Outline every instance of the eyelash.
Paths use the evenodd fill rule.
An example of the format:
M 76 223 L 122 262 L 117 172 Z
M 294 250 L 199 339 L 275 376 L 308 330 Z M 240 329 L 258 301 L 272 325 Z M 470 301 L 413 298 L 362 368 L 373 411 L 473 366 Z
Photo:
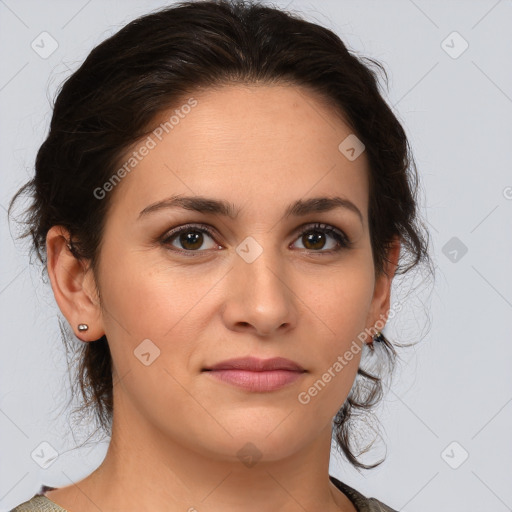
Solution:
M 330 225 L 318 223 L 306 225 L 298 234 L 298 238 L 309 232 L 315 231 L 330 235 L 335 239 L 338 244 L 337 248 L 325 251 L 321 250 L 316 251 L 304 249 L 307 252 L 323 254 L 332 254 L 351 247 L 352 243 L 344 233 Z M 184 232 L 195 231 L 205 233 L 215 240 L 215 234 L 209 226 L 202 224 L 188 224 L 167 232 L 161 241 L 161 245 L 170 246 L 174 238 Z M 198 256 L 206 250 L 191 250 L 179 249 L 173 246 L 171 250 L 178 253 L 193 257 Z

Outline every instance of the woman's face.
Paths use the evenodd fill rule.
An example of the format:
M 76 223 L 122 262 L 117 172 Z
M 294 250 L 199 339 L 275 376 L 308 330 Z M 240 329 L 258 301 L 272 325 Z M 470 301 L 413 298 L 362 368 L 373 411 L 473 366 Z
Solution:
M 388 311 L 389 279 L 376 279 L 369 236 L 367 159 L 350 140 L 351 130 L 307 90 L 289 86 L 229 86 L 190 95 L 195 99 L 162 114 L 151 136 L 133 148 L 137 162 L 108 193 L 113 194 L 101 248 L 98 281 L 102 304 L 100 321 L 108 339 L 119 384 L 115 385 L 114 406 L 121 409 L 126 428 L 141 421 L 175 442 L 218 459 L 236 460 L 237 452 L 252 443 L 263 460 L 276 460 L 290 455 L 331 430 L 332 419 L 348 395 L 358 370 L 362 341 L 357 337 Z M 301 373 L 283 370 L 266 376 L 246 373 L 204 371 L 225 360 L 250 356 L 261 359 L 280 357 L 292 360 L 305 370 Z M 172 206 L 172 198 L 202 197 L 202 208 Z M 247 378 L 247 388 L 219 377 Z M 322 203 L 321 198 L 343 198 L 337 203 Z M 175 114 L 164 130 L 157 127 Z M 229 215 L 216 205 L 229 205 Z M 200 230 L 206 226 L 212 234 Z

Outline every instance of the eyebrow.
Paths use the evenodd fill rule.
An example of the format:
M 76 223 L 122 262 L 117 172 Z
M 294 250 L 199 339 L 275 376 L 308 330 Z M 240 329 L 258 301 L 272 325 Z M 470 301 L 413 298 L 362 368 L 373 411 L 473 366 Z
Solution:
M 205 196 L 172 196 L 152 204 L 143 209 L 139 214 L 139 219 L 152 212 L 168 208 L 180 208 L 194 211 L 202 213 L 210 213 L 236 219 L 241 209 L 237 209 L 234 204 L 227 201 L 204 197 Z M 337 196 L 333 197 L 317 197 L 305 199 L 300 199 L 289 205 L 285 211 L 283 218 L 304 216 L 313 213 L 318 213 L 330 211 L 341 208 L 348 210 L 356 214 L 363 224 L 363 215 L 356 205 L 348 199 Z

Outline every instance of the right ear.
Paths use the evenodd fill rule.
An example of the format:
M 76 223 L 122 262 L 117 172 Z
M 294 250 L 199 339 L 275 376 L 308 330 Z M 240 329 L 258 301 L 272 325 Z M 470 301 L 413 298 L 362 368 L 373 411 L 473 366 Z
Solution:
M 46 241 L 47 267 L 52 289 L 57 303 L 61 311 L 71 326 L 76 336 L 83 341 L 94 341 L 105 335 L 99 299 L 96 290 L 92 269 L 88 268 L 85 262 L 76 258 L 67 245 L 70 239 L 67 230 L 61 226 L 52 226 L 47 234 Z M 78 331 L 78 324 L 87 324 L 89 328 L 83 332 Z

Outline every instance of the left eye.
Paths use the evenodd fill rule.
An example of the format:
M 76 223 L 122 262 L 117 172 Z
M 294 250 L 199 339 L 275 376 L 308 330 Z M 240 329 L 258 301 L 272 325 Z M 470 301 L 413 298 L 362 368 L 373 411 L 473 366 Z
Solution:
M 303 249 L 315 252 L 321 252 L 332 253 L 348 247 L 351 243 L 344 233 L 331 226 L 323 224 L 313 224 L 305 227 L 298 235 L 300 240 L 303 244 Z M 187 225 L 178 228 L 170 232 L 162 242 L 165 245 L 175 247 L 181 253 L 204 252 L 203 250 L 199 251 L 205 242 L 205 236 L 211 240 L 210 246 L 205 249 L 222 248 L 215 242 L 213 233 L 208 226 L 200 225 Z M 324 249 L 329 237 L 335 241 L 326 250 Z M 182 247 L 176 247 L 175 242 L 180 244 Z
M 299 239 L 309 245 L 313 246 L 313 252 L 323 252 L 330 253 L 339 251 L 344 248 L 348 248 L 350 244 L 349 239 L 339 230 L 331 226 L 323 224 L 315 224 L 307 227 L 300 233 L 300 237 Z M 314 249 L 324 249 L 326 237 L 331 237 L 335 241 L 334 246 L 331 246 L 328 250 L 320 251 Z M 303 247 L 307 250 L 311 248 Z

